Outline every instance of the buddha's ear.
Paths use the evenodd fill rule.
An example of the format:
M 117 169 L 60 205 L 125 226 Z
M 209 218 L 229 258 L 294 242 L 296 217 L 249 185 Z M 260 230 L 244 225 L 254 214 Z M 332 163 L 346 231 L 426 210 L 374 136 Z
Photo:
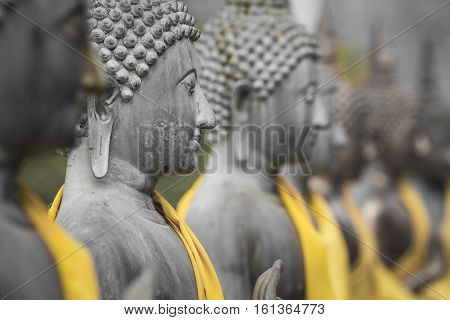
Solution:
M 118 103 L 119 88 L 114 84 L 111 88 L 110 93 L 106 95 L 94 93 L 95 94 L 89 94 L 87 100 L 87 107 L 89 130 L 89 153 L 91 168 L 95 178 L 100 179 L 106 176 L 109 168 L 109 162 L 110 146 L 112 131 L 118 107 Z
M 231 93 L 231 122 L 235 125 L 239 125 L 248 123 L 250 107 L 251 105 L 251 97 L 253 88 L 250 82 L 246 80 L 243 80 L 236 83 L 233 87 Z

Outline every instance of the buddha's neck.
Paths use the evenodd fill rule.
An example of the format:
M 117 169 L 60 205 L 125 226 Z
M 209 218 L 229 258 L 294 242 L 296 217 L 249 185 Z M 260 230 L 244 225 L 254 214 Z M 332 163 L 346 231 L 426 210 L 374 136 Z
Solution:
M 362 205 L 368 198 L 378 194 L 379 195 L 387 190 L 387 187 L 389 182 L 388 178 L 383 170 L 382 165 L 378 161 L 374 161 L 374 162 L 367 164 L 363 170 L 359 179 L 355 183 L 355 188 L 352 188 L 352 192 L 353 198 L 357 201 L 358 205 Z
M 91 167 L 88 142 L 85 138 L 80 145 L 70 153 L 68 161 L 65 186 L 65 196 L 70 193 L 74 193 L 81 192 L 81 194 L 94 189 L 98 190 L 119 189 L 125 192 L 137 193 L 149 195 L 153 193 L 159 178 L 154 176 L 145 174 L 139 171 L 136 167 L 125 161 L 115 158 L 113 154 L 110 154 L 109 161 L 109 169 L 107 174 L 104 178 L 98 179 L 94 177 Z
M 276 192 L 277 178 L 280 168 L 274 170 L 265 156 L 255 149 L 249 151 L 253 158 L 254 159 L 250 167 L 246 159 L 238 159 L 232 141 L 226 140 L 214 146 L 212 155 L 208 161 L 208 165 L 206 169 L 206 173 L 217 174 L 224 176 L 230 176 L 230 178 L 239 178 L 239 183 L 247 187 L 254 187 L 264 192 L 272 193 Z

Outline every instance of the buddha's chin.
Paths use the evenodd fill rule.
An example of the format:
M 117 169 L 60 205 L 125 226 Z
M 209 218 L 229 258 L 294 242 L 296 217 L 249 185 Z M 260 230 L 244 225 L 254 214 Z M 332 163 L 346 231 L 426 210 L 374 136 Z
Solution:
M 188 151 L 183 155 L 183 159 L 180 159 L 175 167 L 175 170 L 171 171 L 171 174 L 190 174 L 197 169 L 197 164 L 198 162 L 196 153 L 192 152 L 189 148 Z

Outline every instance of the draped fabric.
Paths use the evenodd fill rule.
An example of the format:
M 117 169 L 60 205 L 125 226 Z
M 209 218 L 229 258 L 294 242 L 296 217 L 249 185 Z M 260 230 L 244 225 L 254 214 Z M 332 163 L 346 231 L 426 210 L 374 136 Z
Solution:
M 351 271 L 351 298 L 357 300 L 409 300 L 416 299 L 414 295 L 398 278 L 394 273 L 384 265 L 379 256 L 376 240 L 366 224 L 363 220 L 362 214 L 357 206 L 350 197 L 350 186 L 346 185 L 343 190 L 342 197 L 344 206 L 355 230 L 356 236 L 358 238 L 359 254 L 354 266 Z
M 210 260 L 208 255 L 203 247 L 192 231 L 180 217 L 172 206 L 158 193 L 155 191 L 152 197 L 155 203 L 156 204 L 161 206 L 163 212 L 161 212 L 167 222 L 170 226 L 177 234 L 185 247 L 191 261 L 197 285 L 198 299 L 201 300 L 224 300 L 223 296 L 222 289 L 214 268 Z M 62 187 L 58 193 L 50 209 L 49 214 L 53 219 L 56 219 L 58 210 L 63 196 L 64 187 Z
M 428 217 L 426 204 L 422 199 L 420 194 L 416 191 L 412 185 L 405 180 L 402 180 L 398 186 L 398 193 L 403 204 L 407 210 L 412 227 L 412 242 L 406 252 L 399 259 L 392 269 L 398 277 L 403 278 L 410 274 L 414 274 L 425 266 L 427 260 L 432 229 L 431 224 Z
M 309 300 L 344 300 L 350 298 L 349 259 L 344 237 L 343 236 L 338 223 L 331 212 L 325 200 L 318 195 L 313 193 L 311 197 L 310 213 L 317 223 L 317 228 L 314 224 L 308 211 L 308 205 L 303 199 L 299 191 L 289 182 L 285 179 L 280 177 L 278 183 L 278 190 L 280 198 L 287 211 L 298 234 L 304 262 L 306 285 L 306 298 Z
M 413 186 L 404 180 L 400 186 L 401 194 L 405 204 L 408 202 L 411 216 L 411 219 L 415 219 L 413 223 L 414 227 L 414 235 L 420 238 L 418 241 L 423 241 L 423 244 L 413 246 L 409 255 L 411 256 L 408 261 L 413 261 L 422 266 L 425 262 L 426 256 L 428 250 L 431 226 L 430 227 L 429 216 L 425 202 L 420 193 L 415 190 Z M 419 293 L 419 298 L 430 300 L 450 299 L 450 186 L 447 186 L 445 192 L 444 212 L 443 219 L 440 230 L 440 237 L 443 247 L 446 261 L 445 272 L 439 279 L 427 284 Z M 410 267 L 416 267 L 413 263 Z M 412 204 L 416 205 L 413 208 Z
M 282 177 L 278 182 L 278 190 L 279 196 L 297 232 L 305 266 L 306 292 L 306 298 L 312 300 L 349 299 L 349 277 L 348 257 L 344 239 L 335 220 L 324 199 L 317 195 L 313 194 L 311 205 L 315 212 L 320 212 L 314 215 L 320 228 L 316 229 L 308 214 L 307 209 L 301 196 L 295 188 Z M 198 190 L 203 182 L 204 178 L 200 177 L 178 203 L 178 214 L 184 219 L 191 203 Z
M 18 185 L 19 195 L 19 203 L 25 212 L 26 216 L 47 248 L 54 261 L 54 268 L 56 268 L 63 298 L 69 300 L 90 300 L 99 299 L 99 291 L 96 273 L 90 254 L 86 248 L 72 239 L 55 223 L 47 216 L 47 208 L 31 191 L 22 185 Z

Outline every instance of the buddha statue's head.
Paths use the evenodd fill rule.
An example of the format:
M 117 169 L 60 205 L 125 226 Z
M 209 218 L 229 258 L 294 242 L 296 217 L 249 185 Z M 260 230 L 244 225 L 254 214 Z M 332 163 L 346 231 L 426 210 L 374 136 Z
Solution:
M 432 42 L 427 38 L 422 44 L 422 58 L 420 59 L 419 72 L 417 79 L 417 89 L 418 95 L 414 112 L 406 113 L 404 111 L 398 113 L 398 123 L 392 133 L 387 139 L 386 145 L 390 146 L 389 153 L 399 169 L 415 172 L 434 180 L 441 181 L 449 178 L 450 168 L 450 108 L 444 104 L 439 93 L 439 83 L 436 78 L 433 52 L 434 47 Z
M 341 163 L 343 159 L 340 156 L 348 146 L 348 137 L 343 124 L 338 117 L 338 108 L 343 106 L 338 106 L 338 102 L 343 102 L 338 100 L 338 88 L 339 84 L 336 80 L 336 73 L 331 65 L 325 63 L 326 60 L 321 60 L 323 61 L 319 66 L 319 82 L 321 85 L 316 97 L 316 105 L 323 105 L 326 113 L 325 117 L 330 120 L 329 125 L 313 130 L 312 138 L 309 142 L 310 149 L 308 153 L 313 174 L 333 174 L 341 172 Z
M 96 178 L 102 178 L 108 173 L 110 160 L 128 164 L 145 174 L 158 175 L 168 172 L 184 173 L 189 172 L 195 167 L 196 158 L 195 154 L 200 147 L 201 130 L 215 128 L 215 117 L 197 81 L 199 65 L 192 43 L 200 38 L 200 31 L 194 27 L 196 19 L 189 14 L 187 7 L 182 1 L 148 0 L 103 0 L 90 2 L 88 24 L 92 45 L 109 77 L 110 91 L 102 96 L 92 95 L 87 98 L 87 118 L 80 128 L 81 135 L 88 136 L 91 166 Z
M 450 128 L 448 124 L 450 123 L 450 108 L 444 107 L 419 113 L 417 119 L 405 136 L 405 143 L 407 146 L 407 151 L 404 159 L 408 170 L 435 181 L 446 182 L 450 177 Z
M 367 107 L 367 103 L 362 94 L 343 79 L 338 73 L 337 62 L 338 57 L 336 35 L 329 5 L 325 5 L 320 22 L 318 35 L 319 41 L 319 50 L 321 62 L 319 66 L 319 81 L 320 85 L 316 100 L 325 106 L 332 123 L 326 128 L 315 133 L 315 141 L 311 150 L 310 160 L 312 165 L 314 174 L 327 174 L 339 180 L 353 179 L 358 176 L 360 169 L 363 165 L 362 154 L 361 132 L 364 125 L 364 115 Z
M 311 123 L 317 83 L 317 41 L 290 17 L 287 0 L 229 0 L 221 15 L 207 22 L 205 26 L 203 35 L 198 44 L 198 51 L 202 66 L 200 81 L 218 119 L 218 127 L 211 136 L 214 143 L 222 137 L 230 137 L 231 127 L 244 128 L 257 128 L 255 134 L 259 139 L 255 147 L 260 154 L 273 158 L 278 154 L 287 154 L 286 149 L 299 142 L 293 131 L 289 132 L 288 128 L 300 128 Z M 270 143 L 276 135 L 282 143 Z
M 403 173 L 409 160 L 405 158 L 405 154 L 408 144 L 405 140 L 405 135 L 410 129 L 418 110 L 418 100 L 416 96 L 405 94 L 395 81 L 396 75 L 396 61 L 394 57 L 393 49 L 391 45 L 384 46 L 384 40 L 383 33 L 374 31 L 372 36 L 373 48 L 376 52 L 371 58 L 372 69 L 368 84 L 365 91 L 370 101 L 370 105 L 365 133 L 365 146 L 371 147 L 365 149 L 365 155 L 367 160 L 378 159 L 391 178 Z
M 86 60 L 88 44 L 84 20 L 85 2 L 81 0 L 44 0 L 40 1 L 22 0 L 9 0 L 0 2 L 0 58 L 1 62 L 0 83 L 0 149 L 18 160 L 27 155 L 45 149 L 68 145 L 73 141 L 74 129 L 79 116 L 76 106 L 76 95 L 81 84 L 83 64 Z
M 405 119 L 410 118 L 415 112 L 415 98 L 407 95 L 400 89 L 395 80 L 396 76 L 396 62 L 391 44 L 385 46 L 384 42 L 386 38 L 380 28 L 373 28 L 372 35 L 372 49 L 374 53 L 371 57 L 371 68 L 368 82 L 365 88 L 365 93 L 369 100 L 370 105 L 369 107 L 365 129 L 362 136 L 364 139 L 364 157 L 369 162 L 376 161 L 383 165 L 385 170 L 389 171 L 394 174 L 399 171 L 396 168 L 395 153 L 391 152 L 392 138 Z

